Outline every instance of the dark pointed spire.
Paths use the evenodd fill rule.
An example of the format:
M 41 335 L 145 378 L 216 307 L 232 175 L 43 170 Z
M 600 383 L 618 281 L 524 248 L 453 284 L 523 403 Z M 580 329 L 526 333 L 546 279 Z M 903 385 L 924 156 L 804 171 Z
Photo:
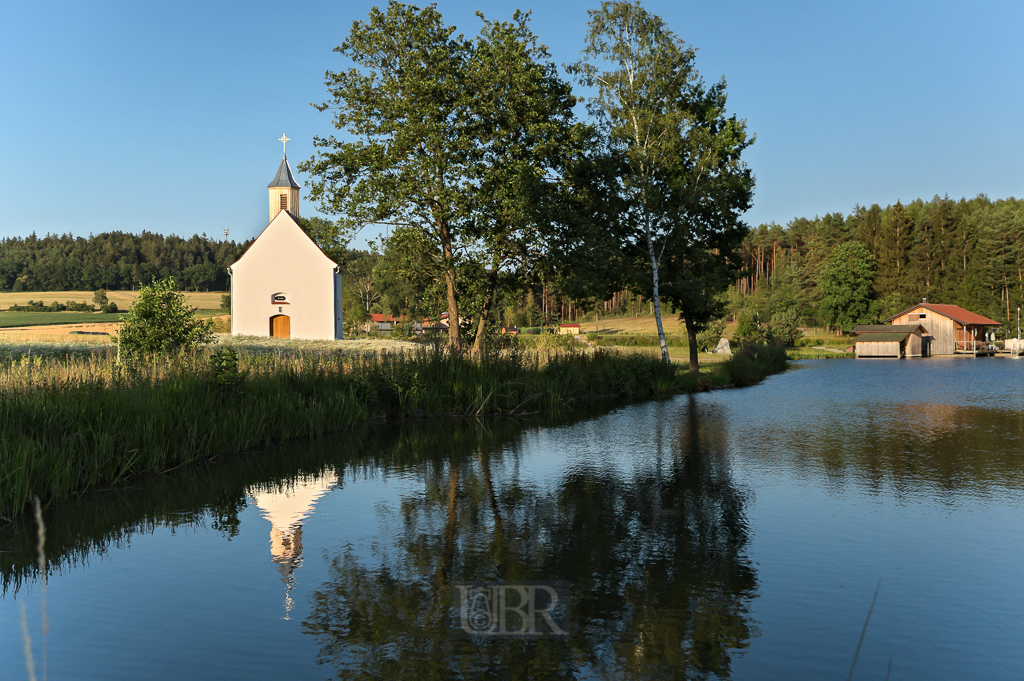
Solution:
M 268 188 L 284 187 L 301 188 L 294 178 L 286 156 L 283 156 L 281 163 L 273 180 L 268 186 Z

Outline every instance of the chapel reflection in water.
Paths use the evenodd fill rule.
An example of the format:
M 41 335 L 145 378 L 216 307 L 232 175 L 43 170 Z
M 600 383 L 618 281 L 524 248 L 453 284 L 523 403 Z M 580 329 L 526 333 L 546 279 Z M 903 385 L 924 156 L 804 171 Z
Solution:
M 536 485 L 522 474 L 515 454 L 481 446 L 448 455 L 430 451 L 427 442 L 416 452 L 424 493 L 404 499 L 401 509 L 402 526 L 393 545 L 379 548 L 369 560 L 345 549 L 331 558 L 330 579 L 312 594 L 312 610 L 302 627 L 320 642 L 319 662 L 333 665 L 342 678 L 452 677 L 565 679 L 586 676 L 604 678 L 728 678 L 732 656 L 757 634 L 748 611 L 757 591 L 756 573 L 744 553 L 749 540 L 744 495 L 731 481 L 724 450 L 725 422 L 690 398 L 652 406 L 665 411 L 649 441 L 655 465 L 628 472 L 586 462 L 566 468 L 555 485 Z M 515 640 L 473 639 L 455 632 L 450 610 L 454 584 L 521 580 L 565 580 L 571 584 L 573 630 L 568 639 Z
M 270 539 L 271 562 L 275 564 L 285 586 L 284 606 L 285 610 L 284 619 L 288 620 L 295 603 L 291 596 L 296 570 L 302 565 L 302 529 L 304 521 L 313 513 L 317 500 L 336 485 L 338 476 L 333 469 L 329 468 L 317 475 L 298 476 L 291 479 L 274 483 L 265 483 L 254 485 L 247 489 L 247 494 L 259 510 L 262 517 L 271 523 Z

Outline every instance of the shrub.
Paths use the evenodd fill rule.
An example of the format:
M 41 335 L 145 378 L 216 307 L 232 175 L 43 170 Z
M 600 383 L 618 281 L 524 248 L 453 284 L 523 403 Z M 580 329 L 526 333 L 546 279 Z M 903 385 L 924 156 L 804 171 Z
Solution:
M 788 346 L 793 346 L 796 342 L 803 334 L 799 328 L 800 320 L 797 309 L 795 307 L 779 311 L 772 315 L 768 331 L 771 338 L 776 341 Z
M 114 313 L 118 312 L 118 307 L 115 302 L 110 301 L 104 305 L 101 309 L 104 313 Z
M 196 319 L 196 308 L 186 306 L 186 297 L 177 290 L 175 279 L 171 277 L 141 287 L 139 296 L 128 312 L 115 339 L 120 359 L 131 361 L 145 355 L 192 349 L 210 342 L 213 338 L 211 321 Z
M 707 328 L 697 334 L 698 351 L 709 352 L 714 350 L 723 336 L 726 326 L 726 322 L 724 319 L 712 320 L 708 325 Z
M 32 312 L 59 312 L 68 310 L 67 306 L 55 301 L 46 306 L 42 300 L 38 301 L 28 300 L 25 305 L 13 305 L 9 306 L 8 311 Z M 89 311 L 93 310 L 90 306 Z
M 221 296 L 220 309 L 226 311 L 230 311 L 230 293 L 226 293 Z
M 217 350 L 210 356 L 209 365 L 210 376 L 216 386 L 224 392 L 238 392 L 249 371 L 239 371 L 238 364 L 238 355 L 232 347 L 224 347 Z
M 755 344 L 746 346 L 734 355 L 722 365 L 722 370 L 728 374 L 732 383 L 739 387 L 751 385 L 758 382 L 769 375 L 785 369 L 787 364 L 787 355 L 784 347 L 776 344 L 768 345 Z

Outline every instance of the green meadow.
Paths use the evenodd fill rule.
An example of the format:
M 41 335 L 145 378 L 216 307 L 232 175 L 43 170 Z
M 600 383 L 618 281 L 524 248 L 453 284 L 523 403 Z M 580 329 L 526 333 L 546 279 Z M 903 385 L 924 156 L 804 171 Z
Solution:
M 6 328 L 32 326 L 76 324 L 116 322 L 121 321 L 122 313 L 42 312 L 20 312 L 2 311 L 0 315 L 0 328 Z

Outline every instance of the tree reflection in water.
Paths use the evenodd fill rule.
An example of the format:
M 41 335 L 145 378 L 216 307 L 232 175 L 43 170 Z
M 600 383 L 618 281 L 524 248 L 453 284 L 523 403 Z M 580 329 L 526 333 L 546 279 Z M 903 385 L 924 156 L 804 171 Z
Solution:
M 748 539 L 743 493 L 732 484 L 724 453 L 725 423 L 692 400 L 660 404 L 667 411 L 651 440 L 653 466 L 641 473 L 623 474 L 595 464 L 566 470 L 555 485 L 543 488 L 523 478 L 517 464 L 505 466 L 501 456 L 479 445 L 444 457 L 420 450 L 423 495 L 402 502 L 402 529 L 394 545 L 377 546 L 369 560 L 349 548 L 331 558 L 330 580 L 312 593 L 312 611 L 303 623 L 304 630 L 320 640 L 320 663 L 331 663 L 342 678 L 671 678 L 694 679 L 729 677 L 731 656 L 757 634 L 748 611 L 757 589 L 756 575 L 744 552 Z M 567 639 L 514 640 L 469 638 L 454 629 L 452 609 L 454 585 L 499 580 L 565 580 L 571 583 L 573 631 Z

